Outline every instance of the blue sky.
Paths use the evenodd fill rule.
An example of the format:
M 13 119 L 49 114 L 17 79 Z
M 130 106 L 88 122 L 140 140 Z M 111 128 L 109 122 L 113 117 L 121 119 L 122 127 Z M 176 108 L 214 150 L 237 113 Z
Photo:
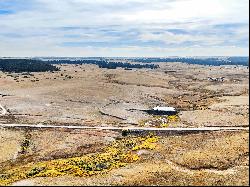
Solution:
M 24 0 L 0 0 L 0 56 L 177 56 L 188 56 L 249 55 L 249 0 L 122 0 Z

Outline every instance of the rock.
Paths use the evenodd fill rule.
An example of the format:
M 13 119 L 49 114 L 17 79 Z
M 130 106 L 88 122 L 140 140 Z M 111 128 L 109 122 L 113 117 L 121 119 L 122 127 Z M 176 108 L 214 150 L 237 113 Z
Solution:
M 104 140 L 108 142 L 109 143 L 114 142 L 116 140 L 114 138 L 110 137 L 104 137 Z
M 150 151 L 146 150 L 139 150 L 137 153 L 137 155 L 141 156 L 142 155 L 149 155 L 150 153 Z

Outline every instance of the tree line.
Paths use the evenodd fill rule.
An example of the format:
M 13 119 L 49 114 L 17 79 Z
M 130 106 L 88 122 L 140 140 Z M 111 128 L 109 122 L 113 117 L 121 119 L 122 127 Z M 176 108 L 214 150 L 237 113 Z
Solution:
M 14 72 L 18 73 L 25 72 L 38 72 L 53 71 L 57 71 L 61 70 L 57 67 L 53 65 L 58 64 L 92 64 L 96 65 L 100 68 L 115 69 L 119 67 L 127 69 L 137 68 L 138 69 L 144 68 L 155 69 L 159 67 L 159 65 L 151 64 L 134 64 L 122 62 L 111 62 L 104 60 L 97 60 L 93 59 L 87 60 L 50 60 L 46 61 L 37 59 L 0 59 L 0 71 L 9 72 Z
M 46 62 L 40 60 L 24 59 L 0 59 L 0 71 L 7 72 L 13 72 L 17 73 L 26 72 L 38 72 L 53 71 L 57 71 L 61 70 L 57 67 L 53 65 Z
M 136 68 L 139 69 L 144 68 L 155 69 L 159 67 L 159 65 L 151 64 L 134 64 L 122 62 L 111 62 L 104 60 L 97 60 L 91 59 L 88 59 L 84 60 L 49 60 L 48 62 L 51 64 L 94 64 L 98 66 L 100 68 L 115 69 L 119 67 L 128 69 L 132 68 Z
M 230 57 L 222 58 L 216 57 L 204 58 L 182 57 L 177 57 L 173 58 L 137 58 L 129 59 L 130 61 L 144 63 L 164 62 L 179 62 L 191 64 L 208 65 L 214 66 L 227 65 L 238 65 L 249 66 L 249 58 L 247 57 Z

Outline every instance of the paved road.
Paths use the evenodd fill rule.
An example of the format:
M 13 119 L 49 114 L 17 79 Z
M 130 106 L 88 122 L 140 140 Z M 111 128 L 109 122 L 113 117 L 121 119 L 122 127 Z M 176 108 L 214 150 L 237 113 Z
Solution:
M 120 131 L 124 130 L 137 131 L 156 131 L 161 132 L 159 131 L 165 132 L 169 131 L 180 132 L 202 131 L 238 131 L 240 130 L 249 131 L 249 127 L 208 127 L 188 128 L 159 128 L 147 127 L 149 128 L 141 127 L 102 127 L 98 126 L 94 127 L 84 126 L 74 126 L 56 125 L 36 124 L 0 124 L 0 127 L 5 128 L 16 128 L 14 127 L 21 128 L 55 128 L 74 129 L 84 129 L 89 130 L 87 129 L 100 130 L 115 130 Z M 1 110 L 0 116 L 3 115 L 7 114 L 7 110 L 0 104 L 0 112 Z
M 113 130 L 120 131 L 124 130 L 137 131 L 173 131 L 177 132 L 178 131 L 182 132 L 199 131 L 249 131 L 249 127 L 208 127 L 188 128 L 157 128 L 147 127 L 149 128 L 141 127 L 101 127 L 77 126 L 54 125 L 34 124 L 0 124 L 0 127 L 7 128 L 16 128 L 14 127 L 21 128 L 54 128 L 73 129 L 100 130 Z

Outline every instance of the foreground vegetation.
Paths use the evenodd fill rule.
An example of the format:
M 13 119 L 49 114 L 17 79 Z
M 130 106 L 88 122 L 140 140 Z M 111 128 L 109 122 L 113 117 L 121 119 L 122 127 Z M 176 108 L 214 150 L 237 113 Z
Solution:
M 144 137 L 127 137 L 116 141 L 109 146 L 105 148 L 103 152 L 99 153 L 88 154 L 81 157 L 77 157 L 64 159 L 60 159 L 35 163 L 31 163 L 27 165 L 14 168 L 3 172 L 0 176 L 0 185 L 7 185 L 19 180 L 30 178 L 39 177 L 53 177 L 65 175 L 82 176 L 89 176 L 107 172 L 113 169 L 125 166 L 129 163 L 136 162 L 140 158 L 136 151 L 143 149 L 147 149 L 151 150 L 156 148 L 156 144 L 158 140 L 158 137 L 151 135 Z

